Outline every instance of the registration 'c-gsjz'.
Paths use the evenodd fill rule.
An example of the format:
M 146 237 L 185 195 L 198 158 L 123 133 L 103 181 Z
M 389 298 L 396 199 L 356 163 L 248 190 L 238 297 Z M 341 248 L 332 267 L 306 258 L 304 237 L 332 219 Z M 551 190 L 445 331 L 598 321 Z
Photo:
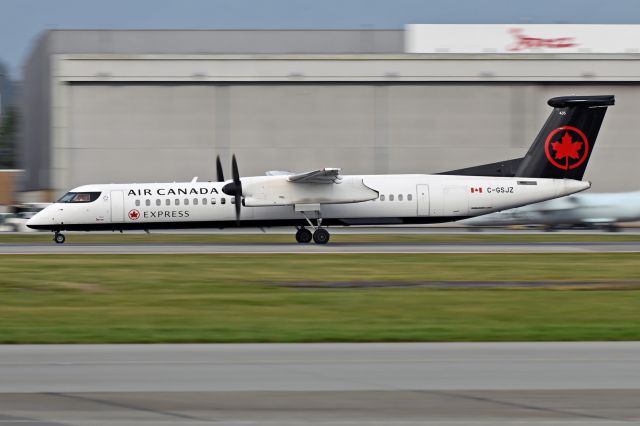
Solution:
M 325 244 L 329 241 L 328 225 L 345 225 L 425 224 L 454 221 L 572 194 L 590 188 L 590 183 L 582 180 L 608 106 L 614 105 L 614 96 L 568 96 L 549 99 L 548 104 L 554 109 L 524 157 L 435 174 L 342 175 L 339 168 L 326 168 L 302 173 L 267 172 L 265 176 L 240 177 L 235 155 L 232 161 L 232 178 L 225 181 L 219 157 L 217 161 L 217 181 L 153 184 L 97 184 L 77 187 L 31 218 L 27 224 L 30 228 L 52 230 L 57 244 L 66 241 L 62 231 L 127 230 L 287 226 L 295 227 L 297 242 Z

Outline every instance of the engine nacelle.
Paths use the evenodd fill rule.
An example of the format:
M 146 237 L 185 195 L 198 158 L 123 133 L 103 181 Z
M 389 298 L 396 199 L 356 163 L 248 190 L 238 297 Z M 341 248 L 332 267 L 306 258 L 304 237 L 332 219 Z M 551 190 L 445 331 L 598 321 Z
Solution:
M 279 206 L 302 204 L 323 204 L 354 203 L 372 200 L 378 198 L 378 192 L 365 185 L 362 178 L 352 177 L 346 177 L 339 183 L 304 183 L 288 181 L 286 176 L 267 176 L 259 177 L 242 178 L 244 205 L 248 207 Z

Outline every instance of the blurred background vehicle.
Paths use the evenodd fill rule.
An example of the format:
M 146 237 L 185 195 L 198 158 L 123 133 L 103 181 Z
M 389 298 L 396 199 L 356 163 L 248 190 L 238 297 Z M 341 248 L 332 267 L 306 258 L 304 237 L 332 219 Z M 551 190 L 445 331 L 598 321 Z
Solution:
M 550 230 L 566 228 L 601 228 L 613 231 L 618 230 L 617 225 L 621 223 L 640 221 L 640 191 L 633 192 L 609 193 L 582 193 L 512 209 L 502 211 L 462 221 L 459 223 L 474 227 L 508 226 L 515 225 L 541 225 Z
M 0 213 L 0 232 L 33 232 L 34 230 L 27 227 L 26 222 L 38 212 L 50 204 L 51 203 L 26 203 L 18 205 L 8 206 L 3 209 L 5 211 Z

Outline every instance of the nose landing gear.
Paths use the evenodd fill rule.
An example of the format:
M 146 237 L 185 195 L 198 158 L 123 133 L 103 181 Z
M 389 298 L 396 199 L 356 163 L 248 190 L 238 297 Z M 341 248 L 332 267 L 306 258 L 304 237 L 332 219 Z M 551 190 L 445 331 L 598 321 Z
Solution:
M 64 235 L 58 231 L 56 232 L 55 232 L 53 240 L 58 244 L 62 244 L 64 243 L 66 239 Z

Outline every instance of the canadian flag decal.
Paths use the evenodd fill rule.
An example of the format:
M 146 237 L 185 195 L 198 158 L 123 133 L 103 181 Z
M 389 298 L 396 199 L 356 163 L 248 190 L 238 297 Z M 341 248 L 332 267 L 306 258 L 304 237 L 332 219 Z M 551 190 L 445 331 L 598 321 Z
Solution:
M 472 193 L 481 193 L 483 192 L 482 187 L 472 187 L 470 188 L 471 192 Z

